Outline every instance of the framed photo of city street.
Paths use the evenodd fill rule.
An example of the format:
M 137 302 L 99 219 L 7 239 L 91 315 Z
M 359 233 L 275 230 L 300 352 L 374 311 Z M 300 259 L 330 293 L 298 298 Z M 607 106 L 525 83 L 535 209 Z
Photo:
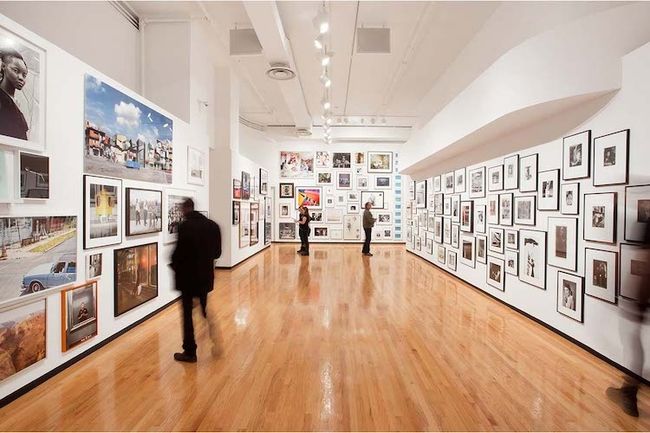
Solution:
M 589 241 L 607 243 L 612 244 L 616 242 L 616 212 L 617 194 L 613 192 L 605 193 L 593 193 L 584 195 L 583 234 L 584 240 Z
M 591 138 L 591 130 L 587 130 L 563 138 L 562 173 L 563 180 L 570 180 L 586 178 L 590 176 L 590 160 Z
M 31 303 L 0 312 L 0 334 L 4 338 L 0 338 L 0 351 L 3 355 L 3 367 L 0 371 L 0 384 L 3 380 L 46 358 L 46 298 Z
M 624 237 L 626 241 L 639 242 L 644 242 L 647 228 L 650 221 L 650 185 L 638 185 L 636 186 L 627 186 L 625 192 L 625 224 Z
M 618 252 L 602 250 L 593 248 L 585 248 L 585 293 L 589 296 L 614 304 L 616 303 L 618 276 Z
M 61 319 L 62 351 L 64 352 L 96 336 L 98 332 L 97 285 L 97 281 L 90 281 L 79 286 L 67 289 L 61 292 Z
M 630 130 L 628 129 L 594 138 L 594 167 L 593 186 L 605 186 L 621 184 L 626 184 L 628 180 L 629 140 Z
M 97 78 L 86 73 L 85 77 L 84 136 L 84 169 L 85 173 L 164 184 L 172 183 L 173 153 L 173 120 Z
M 114 250 L 114 316 L 117 317 L 158 296 L 158 242 Z
M 0 143 L 7 145 L 35 151 L 43 151 L 45 147 L 46 68 L 46 51 L 42 48 L 4 27 L 0 27 L 0 51 L 3 55 L 3 68 L 7 70 L 3 79 L 3 90 L 0 94 L 0 104 L 2 108 L 0 116 Z
M 125 204 L 126 226 L 126 236 L 130 236 L 154 233 L 162 231 L 162 191 L 134 188 L 126 188 L 126 200 Z
M 22 152 L 20 152 L 20 197 L 24 199 L 49 199 L 49 183 L 50 185 L 49 174 L 50 170 L 49 165 L 49 157 Z
M 572 271 L 576 271 L 577 266 L 578 240 L 578 223 L 577 218 L 563 217 L 548 217 L 548 224 L 549 242 L 548 251 L 548 264 L 560 268 Z
M 42 217 L 0 217 L 0 304 L 27 295 L 71 284 L 77 280 L 77 218 L 73 216 L 46 216 Z
M 122 216 L 121 212 L 122 196 L 122 181 L 118 179 L 84 175 L 84 249 L 88 249 L 122 243 Z

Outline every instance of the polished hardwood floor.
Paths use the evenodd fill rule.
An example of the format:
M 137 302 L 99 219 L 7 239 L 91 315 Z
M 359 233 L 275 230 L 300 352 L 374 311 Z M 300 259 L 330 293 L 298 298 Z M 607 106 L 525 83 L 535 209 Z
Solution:
M 172 353 L 180 348 L 180 311 L 177 303 L 0 410 L 0 430 L 291 430 L 650 430 L 650 399 L 647 389 L 640 391 L 640 419 L 626 416 L 604 396 L 606 387 L 620 384 L 621 372 L 585 351 L 395 245 L 376 245 L 372 259 L 361 256 L 359 245 L 313 245 L 311 257 L 296 256 L 296 245 L 275 245 L 230 271 L 218 271 L 216 286 L 209 299 L 212 327 L 196 316 L 200 361 L 192 366 L 172 361 Z M 215 357 L 218 338 L 217 322 L 223 337 L 223 354 Z

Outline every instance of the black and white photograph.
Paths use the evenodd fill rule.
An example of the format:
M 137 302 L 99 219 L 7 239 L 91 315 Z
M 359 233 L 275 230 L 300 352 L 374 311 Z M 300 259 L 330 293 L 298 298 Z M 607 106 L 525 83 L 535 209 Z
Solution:
M 354 191 L 350 191 L 347 195 L 347 201 L 350 202 L 360 202 L 360 196 L 358 192 Z
M 466 192 L 466 168 L 463 168 L 455 170 L 454 174 L 455 178 L 455 187 L 454 189 L 455 193 L 462 193 Z
M 499 195 L 499 225 L 512 226 L 513 224 L 513 193 L 503 193 Z
M 448 172 L 450 173 L 445 173 L 443 176 L 443 192 L 446 194 L 454 194 L 455 184 L 454 172 Z
M 514 229 L 504 229 L 505 243 L 505 248 L 509 250 L 515 250 L 515 251 L 519 249 L 519 234 L 518 230 Z
M 360 205 L 357 203 L 349 203 L 347 207 L 347 212 L 350 214 L 359 213 L 360 211 Z
M 485 264 L 487 260 L 487 236 L 477 235 L 476 238 L 476 261 Z
M 189 198 L 194 198 L 194 192 L 189 190 L 181 190 L 165 189 L 165 199 L 164 208 L 166 208 L 164 215 L 163 225 L 165 228 L 163 231 L 163 243 L 175 243 L 177 239 L 179 226 L 183 219 L 182 206 L 185 201 Z
M 317 168 L 330 168 L 332 164 L 331 152 L 327 151 L 316 151 L 314 161 L 316 169 Z
M 565 215 L 579 215 L 580 188 L 580 184 L 576 182 L 577 183 L 572 183 L 562 184 L 560 187 L 560 212 Z
M 2 53 L 2 76 L 0 86 L 4 92 L 0 92 L 0 140 L 3 144 L 31 150 L 42 151 L 45 147 L 45 136 L 44 132 L 45 116 L 46 68 L 46 51 L 24 38 L 0 26 L 0 53 Z
M 650 221 L 650 185 L 638 185 L 636 186 L 627 186 L 625 192 L 625 240 L 633 242 L 641 242 L 645 241 L 645 237 L 647 226 Z
M 548 243 L 548 264 L 560 268 L 572 271 L 577 271 L 578 233 L 578 223 L 577 218 L 563 217 L 548 217 L 548 232 L 549 236 Z
M 425 244 L 426 252 L 431 255 L 433 255 L 434 248 L 434 244 L 432 239 L 428 237 L 425 240 Z
M 279 186 L 279 198 L 294 198 L 294 184 L 292 183 L 280 183 Z
M 98 332 L 97 313 L 97 281 L 89 281 L 82 285 L 61 291 L 62 313 L 62 351 L 64 352 L 96 336 Z
M 527 225 L 534 226 L 536 223 L 536 196 L 515 196 L 513 206 L 515 212 L 514 217 L 514 223 L 518 225 Z
M 376 224 L 383 225 L 388 225 L 392 224 L 392 214 L 388 212 L 381 212 L 376 214 Z
M 504 255 L 505 267 L 505 273 L 516 276 L 518 275 L 518 264 L 519 256 L 518 251 L 506 250 Z
M 443 243 L 448 244 L 450 245 L 452 240 L 452 223 L 450 218 L 444 218 L 443 229 Z
M 444 213 L 444 194 L 440 193 L 435 193 L 437 194 L 434 194 L 433 202 L 434 206 L 433 210 L 436 215 L 443 215 Z
M 434 192 L 438 192 L 438 193 L 442 191 L 441 182 L 441 177 L 440 175 L 433 177 L 433 182 Z
M 519 155 L 513 155 L 508 157 L 504 158 L 504 189 L 507 190 L 517 189 L 519 186 Z
M 459 248 L 460 228 L 459 224 L 452 224 L 451 229 L 451 243 L 452 247 L 457 248 Z
M 448 268 L 454 271 L 456 271 L 457 267 L 457 253 L 451 250 L 447 250 L 447 264 Z
M 366 176 L 356 176 L 356 188 L 360 190 L 363 189 L 367 189 L 368 187 L 368 177 Z
M 329 235 L 328 231 L 328 227 L 324 226 L 314 226 L 313 229 L 314 234 L 314 238 L 319 239 L 328 239 Z
M 296 240 L 296 223 L 292 222 L 280 222 L 278 227 L 279 239 L 282 240 Z
M 473 221 L 474 227 L 474 231 L 477 233 L 486 233 L 486 205 L 474 205 L 474 217 Z
M 162 231 L 162 191 L 133 188 L 126 188 L 126 199 L 125 203 L 126 217 L 126 235 L 130 236 L 160 232 Z
M 86 257 L 86 279 L 92 279 L 100 277 L 102 274 L 102 253 L 96 253 L 92 254 L 88 254 Z
M 466 201 L 461 201 L 460 206 L 460 230 L 464 232 L 473 232 L 473 214 L 474 216 L 473 207 L 473 200 L 468 200 Z
M 544 290 L 546 289 L 546 232 L 526 229 L 522 229 L 519 234 L 520 238 L 519 278 L 521 281 Z
M 460 223 L 460 195 L 452 195 L 451 198 L 451 213 L 452 221 L 456 223 Z
M 421 181 L 417 181 L 415 185 L 415 202 L 416 208 L 426 208 L 427 202 L 427 183 L 425 179 Z
M 648 271 L 647 270 L 650 266 L 648 250 L 642 246 L 623 243 L 620 246 L 620 280 L 619 293 L 621 297 L 638 301 L 642 295 L 643 284 L 646 284 Z
M 504 264 L 504 260 L 498 258 L 493 256 L 487 256 L 487 265 L 486 269 L 487 273 L 487 281 L 488 285 L 496 288 L 501 291 L 505 291 L 505 279 Z
M 469 194 L 469 198 L 481 198 L 485 197 L 485 189 L 486 185 L 485 174 L 485 167 L 479 167 L 473 169 L 469 171 L 469 187 L 470 185 Z
M 588 241 L 608 243 L 616 243 L 616 208 L 617 194 L 613 192 L 607 193 L 593 193 L 584 195 L 584 214 L 583 228 L 584 232 L 583 236 L 584 240 Z
M 563 153 L 562 176 L 563 180 L 570 180 L 586 178 L 590 177 L 590 159 L 591 137 L 591 130 L 586 130 L 563 138 Z
M 584 285 L 582 277 L 560 271 L 556 274 L 558 279 L 557 286 L 558 290 L 557 297 L 557 312 L 581 323 L 583 322 Z
M 316 177 L 316 183 L 319 185 L 331 185 L 333 182 L 332 176 L 332 172 L 317 172 Z
M 334 152 L 332 158 L 332 164 L 333 168 L 338 169 L 347 169 L 351 168 L 351 153 Z
M 191 184 L 204 185 L 207 177 L 206 162 L 206 158 L 205 153 L 201 150 L 188 146 L 187 151 L 187 182 Z M 268 172 L 266 175 L 266 188 L 268 188 Z
M 378 189 L 391 189 L 392 187 L 391 180 L 391 176 L 383 175 L 376 175 L 375 178 L 375 188 Z
M 494 194 L 492 195 L 488 195 L 487 200 L 487 220 L 488 224 L 492 224 L 497 225 L 499 224 L 499 218 L 500 214 L 499 211 L 499 194 Z
M 504 238 L 504 229 L 492 227 L 489 227 L 489 251 L 501 254 L 505 253 L 504 252 L 505 247 Z
M 628 183 L 629 137 L 630 129 L 627 129 L 594 138 L 594 165 L 593 186 L 604 186 L 622 184 Z
M 353 152 L 352 155 L 353 161 L 353 165 L 360 166 L 364 166 L 365 164 L 365 152 Z
M 519 192 L 536 192 L 538 183 L 538 154 L 533 154 L 520 158 L 520 173 Z
M 504 187 L 503 178 L 504 166 L 502 165 L 492 167 L 488 168 L 488 173 L 487 177 L 488 181 L 488 191 L 492 192 L 497 191 L 501 191 Z
M 318 222 L 323 222 L 323 212 L 321 211 L 317 211 L 312 210 L 310 213 L 311 220 L 309 221 Z
M 26 199 L 49 199 L 49 186 L 50 182 L 49 177 L 50 168 L 49 167 L 49 157 L 22 152 L 20 152 L 20 197 Z
M 384 191 L 361 191 L 361 202 L 364 207 L 367 202 L 371 204 L 373 209 L 385 209 Z
M 460 262 L 465 265 L 469 267 L 474 268 L 476 259 L 475 254 L 475 237 L 468 235 L 461 235 L 460 255 Z
M 240 211 L 241 203 L 238 201 L 233 201 L 232 204 L 232 214 L 231 219 L 232 221 L 232 225 L 239 225 L 240 219 Z M 288 217 L 288 213 L 287 211 L 287 216 L 285 217 Z M 282 215 L 282 211 L 281 209 L 281 213 Z
M 434 220 L 434 239 L 436 243 L 443 243 L 443 217 L 437 216 L 436 216 Z
M 437 259 L 438 263 L 443 264 L 443 266 L 446 262 L 446 249 L 444 246 L 438 245 L 437 248 Z
M 352 187 L 352 177 L 351 173 L 347 172 L 338 172 L 337 175 L 337 189 L 351 189 Z
M 559 169 L 554 170 L 550 170 L 539 172 L 538 176 L 539 180 L 538 200 L 537 203 L 538 210 L 559 210 Z
M 443 195 L 443 215 L 447 216 L 451 216 L 452 212 L 451 207 L 452 209 L 451 202 L 451 196 L 447 195 Z
M 368 166 L 368 173 L 391 173 L 393 170 L 393 152 L 374 152 L 370 151 L 367 152 Z
M 84 249 L 118 244 L 122 242 L 122 215 L 121 211 L 122 197 L 122 180 L 100 177 L 84 175 Z
M 614 304 L 616 304 L 618 271 L 617 272 L 618 260 L 618 252 L 602 250 L 593 248 L 585 248 L 585 293 L 589 296 Z

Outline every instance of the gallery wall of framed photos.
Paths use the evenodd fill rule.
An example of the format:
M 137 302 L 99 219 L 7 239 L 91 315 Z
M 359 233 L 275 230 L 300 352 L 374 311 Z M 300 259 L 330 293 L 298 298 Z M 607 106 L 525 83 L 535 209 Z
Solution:
M 650 172 L 646 166 L 650 155 L 650 124 L 646 121 L 650 108 L 650 89 L 647 85 L 647 71 L 650 66 L 650 43 L 623 57 L 623 80 L 621 90 L 592 118 L 556 140 L 469 166 L 429 173 L 431 177 L 417 179 L 405 188 L 405 235 L 407 249 L 461 279 L 545 323 L 626 368 L 632 368 L 621 344 L 621 335 L 631 332 L 630 323 L 621 314 L 632 307 L 645 259 L 639 247 L 650 219 Z M 648 378 L 648 366 L 636 373 Z M 650 343 L 647 333 L 641 333 L 645 344 Z M 500 146 L 495 142 L 484 146 Z
M 8 128 L 4 118 L 0 130 L 0 323 L 0 352 L 11 354 L 19 349 L 23 354 L 10 364 L 4 363 L 0 369 L 0 400 L 98 344 L 172 301 L 178 296 L 168 264 L 178 223 L 178 206 L 183 197 L 193 197 L 199 210 L 207 208 L 208 194 L 206 148 L 191 139 L 202 134 L 195 127 L 173 116 L 25 28 L 0 15 L 0 40 L 12 40 L 28 71 L 27 85 L 15 93 L 17 100 L 25 99 L 22 128 Z
M 363 242 L 362 216 L 364 203 L 369 201 L 373 203 L 372 212 L 376 219 L 373 234 L 373 242 L 404 242 L 402 227 L 403 184 L 402 176 L 398 174 L 399 162 L 399 145 L 365 145 L 339 143 L 329 146 L 320 145 L 300 146 L 280 146 L 276 171 L 277 179 L 275 240 L 281 242 L 298 242 L 297 209 L 300 204 L 308 205 L 312 218 L 310 242 Z

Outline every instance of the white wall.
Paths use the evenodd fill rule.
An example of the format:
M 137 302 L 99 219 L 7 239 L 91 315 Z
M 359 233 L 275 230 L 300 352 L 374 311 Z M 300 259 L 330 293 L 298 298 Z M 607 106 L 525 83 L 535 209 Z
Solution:
M 464 265 L 459 261 L 456 271 L 445 269 L 471 284 L 548 324 L 627 368 L 631 367 L 630 359 L 626 355 L 621 336 L 626 333 L 630 324 L 619 315 L 627 302 L 619 297 L 619 305 L 613 305 L 589 296 L 584 297 L 584 323 L 579 323 L 556 312 L 557 282 L 557 268 L 547 266 L 546 290 L 542 290 L 519 281 L 517 277 L 506 275 L 504 293 L 486 284 L 486 265 L 478 263 L 474 269 Z M 624 129 L 630 128 L 629 185 L 650 184 L 650 173 L 647 168 L 647 162 L 650 157 L 650 124 L 647 117 L 650 112 L 650 85 L 646 76 L 650 69 L 650 43 L 622 58 L 622 88 L 596 115 L 562 135 L 566 136 L 590 128 L 594 137 Z M 583 216 L 578 217 L 578 265 L 576 274 L 584 276 L 585 246 L 611 251 L 619 251 L 619 244 L 624 237 L 623 224 L 625 213 L 625 186 L 594 187 L 591 178 L 580 180 L 581 211 L 584 204 L 584 194 L 594 192 L 617 192 L 617 237 L 618 243 L 613 245 L 588 242 L 583 239 Z M 518 152 L 520 156 L 539 153 L 539 171 L 562 168 L 562 136 L 553 140 Z M 546 231 L 548 217 L 561 215 L 557 211 L 537 211 L 537 227 L 513 227 L 518 229 L 531 228 Z M 508 153 L 501 157 L 492 159 L 467 167 L 469 169 L 482 166 L 489 167 L 501 164 Z M 409 250 L 423 257 L 438 266 L 435 258 L 424 251 L 424 239 L 422 239 L 422 251 Z M 646 361 L 644 370 L 636 372 L 650 378 L 650 363 Z M 496 140 L 484 144 L 498 149 L 502 141 Z M 541 126 L 551 128 L 555 126 L 550 123 L 561 119 L 551 119 Z M 643 337 L 646 348 L 650 343 L 650 339 L 647 334 Z M 486 204 L 486 199 L 476 199 L 474 204 Z M 429 172 L 427 176 L 437 176 L 441 172 Z M 468 194 L 461 194 L 462 199 L 468 199 Z M 515 196 L 531 194 L 519 193 L 515 190 Z M 488 252 L 488 255 L 503 256 Z M 434 243 L 434 255 L 437 247 Z
M 171 274 L 167 266 L 173 245 L 162 245 L 162 234 L 148 235 L 124 239 L 121 245 L 84 251 L 82 247 L 83 166 L 84 74 L 91 73 L 132 97 L 142 100 L 137 94 L 39 36 L 0 15 L 0 25 L 17 33 L 47 50 L 46 103 L 46 148 L 44 153 L 50 157 L 51 176 L 50 180 L 51 198 L 45 202 L 0 205 L 0 216 L 76 215 L 79 229 L 77 239 L 78 281 L 83 282 L 86 254 L 103 251 L 103 274 L 99 281 L 98 294 L 98 311 L 99 331 L 98 336 L 65 353 L 61 351 L 60 295 L 57 291 L 47 292 L 47 353 L 45 359 L 0 382 L 0 399 L 97 344 L 177 297 Z M 154 242 L 159 243 L 159 296 L 117 318 L 113 318 L 113 249 Z M 174 120 L 174 158 L 173 181 L 172 185 L 163 185 L 125 180 L 122 185 L 164 190 L 168 187 L 195 190 L 198 209 L 208 209 L 208 185 L 198 187 L 187 183 L 187 145 L 198 146 L 192 140 L 193 135 L 192 126 L 164 111 L 152 103 L 147 103 Z
M 14 20 L 98 70 L 102 71 L 131 90 L 140 91 L 139 31 L 107 1 L 86 1 L 37 1 L 33 2 L 17 1 L 1 1 L 0 6 L 0 13 Z

